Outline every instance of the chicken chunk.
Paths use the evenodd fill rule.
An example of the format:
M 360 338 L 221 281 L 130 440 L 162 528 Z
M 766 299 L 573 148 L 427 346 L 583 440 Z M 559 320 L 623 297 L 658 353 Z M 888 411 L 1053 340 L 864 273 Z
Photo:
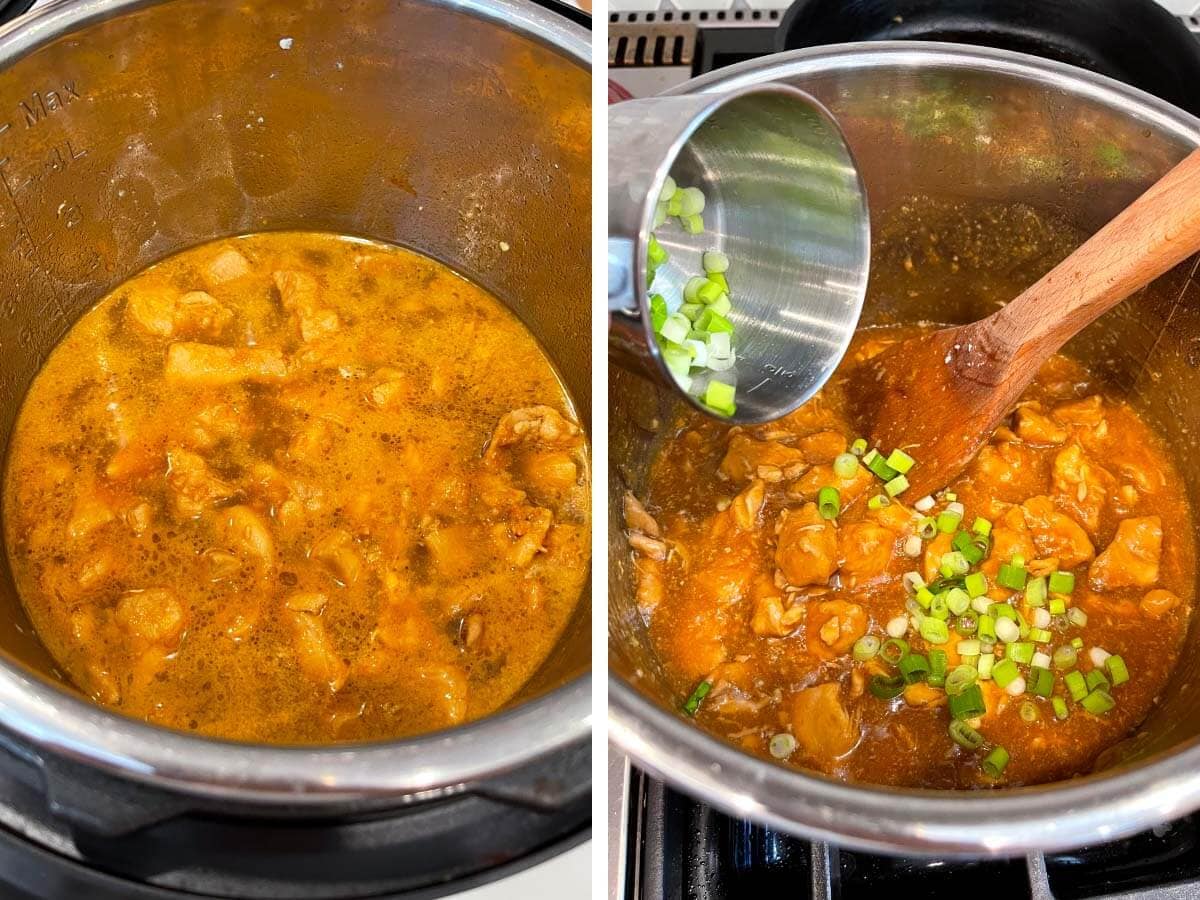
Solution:
M 760 523 L 760 514 L 765 502 L 765 484 L 762 480 L 754 479 L 732 500 L 725 514 L 729 517 L 736 528 L 746 532 L 757 528 Z
M 290 611 L 286 615 L 293 634 L 293 645 L 296 651 L 298 664 L 304 675 L 313 681 L 327 686 L 331 692 L 339 691 L 344 684 L 348 673 L 348 664 L 336 651 L 328 637 L 323 623 L 319 617 L 308 612 Z
M 1146 617 L 1152 619 L 1161 619 L 1182 602 L 1180 597 L 1172 592 L 1164 589 L 1156 589 L 1148 592 L 1141 600 L 1139 606 L 1141 613 Z
M 1104 420 L 1104 411 L 1102 398 L 1098 395 L 1093 395 L 1083 400 L 1059 406 L 1053 410 L 1052 416 L 1062 423 L 1072 425 L 1099 426 Z
M 851 503 L 878 484 L 873 475 L 863 466 L 858 466 L 850 478 L 841 478 L 834 471 L 831 465 L 817 465 L 805 472 L 789 489 L 789 496 L 806 500 L 814 500 L 822 487 L 831 486 L 837 489 L 841 498 L 841 505 L 844 510 Z
M 992 486 L 999 500 L 1015 501 L 1044 490 L 1044 475 L 1037 452 L 1024 444 L 1007 442 L 999 444 L 991 444 L 984 446 L 967 472 L 978 482 Z
M 1058 502 L 1066 509 L 1074 513 L 1087 530 L 1094 534 L 1099 527 L 1101 514 L 1105 506 L 1109 492 L 1115 483 L 1115 479 L 1107 470 L 1091 461 L 1086 455 L 1078 443 L 1072 443 L 1056 455 L 1053 463 L 1052 474 Z
M 1068 432 L 1050 417 L 1042 413 L 1039 408 L 1032 404 L 1026 404 L 1018 409 L 1016 415 L 1016 433 L 1021 439 L 1030 443 L 1042 445 L 1059 445 L 1068 439 Z
M 868 625 L 867 614 L 861 605 L 839 600 L 810 601 L 804 605 L 807 612 L 806 631 L 808 651 L 820 659 L 832 659 L 847 653 L 856 640 L 866 633 Z
M 636 584 L 636 596 L 639 609 L 644 617 L 649 617 L 663 600 L 665 589 L 661 565 L 658 560 L 642 557 L 634 560 L 634 576 Z
M 167 452 L 168 463 L 166 481 L 172 492 L 173 505 L 178 514 L 187 518 L 196 518 L 208 507 L 228 499 L 237 493 L 237 488 L 213 474 L 202 457 L 183 448 L 173 448 Z
M 371 386 L 366 393 L 366 399 L 374 407 L 380 409 L 403 405 L 407 397 L 409 389 L 409 382 L 406 376 L 398 370 L 390 368 L 385 368 L 375 371 L 371 381 Z
M 1057 557 L 1063 569 L 1069 569 L 1089 560 L 1094 556 L 1095 550 L 1085 530 L 1069 516 L 1055 509 L 1049 497 L 1039 496 L 1031 498 L 1021 505 L 1025 523 L 1039 555 L 1045 557 Z
M 303 592 L 290 595 L 285 599 L 284 603 L 287 608 L 293 611 L 320 614 L 328 602 L 328 597 L 324 593 L 316 592 Z
M 341 320 L 335 311 L 324 306 L 320 300 L 318 283 L 313 277 L 301 272 L 285 270 L 274 272 L 272 276 L 283 306 L 293 317 L 301 340 L 309 342 L 337 330 Z
M 238 552 L 256 557 L 267 567 L 273 567 L 276 559 L 275 543 L 265 520 L 261 515 L 249 506 L 239 505 L 220 510 L 219 530 L 226 545 Z
M 806 604 L 798 603 L 785 610 L 783 595 L 770 577 L 759 575 L 751 587 L 751 596 L 755 605 L 751 619 L 751 629 L 756 635 L 770 637 L 782 637 L 790 634 L 806 616 Z
M 198 411 L 184 427 L 182 436 L 185 443 L 196 450 L 209 450 L 223 440 L 239 437 L 250 428 L 251 424 L 249 419 L 236 403 L 218 402 L 205 407 Z
M 1089 569 L 1089 581 L 1094 590 L 1101 591 L 1124 587 L 1149 587 L 1158 580 L 1162 541 L 1161 519 L 1157 516 L 1128 519 L 1121 522 L 1111 543 L 1093 562 Z
M 86 537 L 94 531 L 114 520 L 117 514 L 110 504 L 89 489 L 83 489 L 76 497 L 66 529 L 68 537 L 73 540 L 78 540 Z
M 781 513 L 778 525 L 778 541 L 775 557 L 776 564 L 789 584 L 796 586 L 827 583 L 837 566 L 837 531 L 832 523 L 822 519 L 815 503 L 808 503 L 798 509 L 786 509 Z
M 133 636 L 146 642 L 167 647 L 177 646 L 185 628 L 186 618 L 184 607 L 171 591 L 159 587 L 124 594 L 118 601 L 115 612 L 115 621 Z
M 514 542 L 509 553 L 510 562 L 519 569 L 529 565 L 537 554 L 543 550 L 546 537 L 553 523 L 553 515 L 550 510 L 538 507 L 527 507 L 511 519 L 507 527 L 508 535 Z
M 165 369 L 166 379 L 187 386 L 219 386 L 244 382 L 270 382 L 284 380 L 288 374 L 288 367 L 280 351 L 275 349 L 253 348 L 232 348 L 192 342 L 176 342 L 168 347 Z
M 247 259 L 238 251 L 232 248 L 224 248 L 207 265 L 204 271 L 210 286 L 218 286 L 238 279 L 250 273 L 250 265 Z
M 661 536 L 661 529 L 656 520 L 648 513 L 643 505 L 631 491 L 627 491 L 623 498 L 623 510 L 626 526 L 629 531 L 640 532 L 648 536 L 656 538 Z
M 938 533 L 932 541 L 927 542 L 924 546 L 922 565 L 922 576 L 925 582 L 931 582 L 937 578 L 942 557 L 953 549 L 952 545 L 953 535 L 946 533 Z
M 846 525 L 840 532 L 841 571 L 851 585 L 868 582 L 884 574 L 892 558 L 896 538 L 894 533 L 872 522 L 864 521 Z
M 858 742 L 860 735 L 859 726 L 847 712 L 841 700 L 839 687 L 835 682 L 802 689 L 791 698 L 791 710 L 792 732 L 805 759 L 815 767 L 828 771 L 834 761 L 850 752 Z
M 811 464 L 830 464 L 840 454 L 846 451 L 848 444 L 846 437 L 839 432 L 827 430 L 805 436 L 799 440 L 797 444 L 806 461 Z
M 535 498 L 547 501 L 559 501 L 577 486 L 579 475 L 579 470 L 570 453 L 559 451 L 523 453 L 518 461 L 517 470 L 523 483 L 527 486 Z
M 362 570 L 362 560 L 356 549 L 353 537 L 345 530 L 337 529 L 324 535 L 314 543 L 311 549 L 310 557 L 322 563 L 339 585 L 346 587 L 354 586 Z
M 562 416 L 559 412 L 548 406 L 533 406 L 512 411 L 500 419 L 485 452 L 485 459 L 491 462 L 496 460 L 504 449 L 510 447 L 535 445 L 547 449 L 572 449 L 582 444 L 582 433 L 579 427 Z
M 462 721 L 467 711 L 467 702 L 468 682 L 465 673 L 456 666 L 431 666 L 418 669 L 417 674 L 420 680 L 434 690 L 437 703 L 442 708 L 447 722 L 452 725 Z
M 178 296 L 169 289 L 148 289 L 135 294 L 126 303 L 126 320 L 146 335 L 167 338 L 178 336 L 218 338 L 233 320 L 233 312 L 205 291 L 190 291 Z

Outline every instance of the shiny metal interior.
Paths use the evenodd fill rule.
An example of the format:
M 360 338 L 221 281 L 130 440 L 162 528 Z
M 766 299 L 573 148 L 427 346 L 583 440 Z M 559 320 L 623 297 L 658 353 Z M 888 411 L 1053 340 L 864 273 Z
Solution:
M 574 399 L 581 423 L 590 419 L 590 348 L 584 323 L 590 311 L 590 53 L 588 32 L 524 0 L 258 0 L 249 4 L 227 0 L 83 0 L 51 4 L 0 33 L 0 238 L 8 250 L 0 269 L 0 447 L 5 446 L 25 390 L 45 357 L 75 318 L 122 280 L 169 253 L 219 236 L 269 229 L 321 229 L 402 244 L 437 258 L 502 298 L 543 343 Z M 435 787 L 513 764 L 587 735 L 591 603 L 586 595 L 556 652 L 530 684 L 516 710 L 452 732 L 353 752 L 237 747 L 149 728 L 94 707 L 51 685 L 53 666 L 27 623 L 4 558 L 0 575 L 0 722 L 20 739 L 142 778 L 218 792 L 239 787 L 266 792 L 394 792 Z
M 860 315 L 869 261 L 869 225 L 864 188 L 836 123 L 814 99 L 788 86 L 768 83 L 718 95 L 668 96 L 628 101 L 609 107 L 609 266 L 610 350 L 626 365 L 655 376 L 671 389 L 677 386 L 663 360 L 650 323 L 648 293 L 660 293 L 677 307 L 688 279 L 702 273 L 702 252 L 717 249 L 737 262 L 729 272 L 738 360 L 732 372 L 739 390 L 733 423 L 770 421 L 794 410 L 821 386 L 842 358 Z M 655 231 L 658 242 L 670 255 L 647 292 L 646 250 L 660 187 L 668 174 L 681 186 L 701 187 L 706 196 L 704 233 L 691 236 L 672 220 Z M 682 396 L 699 410 L 709 412 L 691 393 Z
M 995 310 L 998 282 L 1020 287 L 1032 282 L 1200 143 L 1200 121 L 1152 97 L 1084 71 L 1005 52 L 936 44 L 895 42 L 828 47 L 777 55 L 719 71 L 678 88 L 683 93 L 722 90 L 773 79 L 794 85 L 816 96 L 839 118 L 872 200 L 872 271 L 862 322 L 969 321 Z M 1200 698 L 1192 688 L 1200 672 L 1195 616 L 1176 677 L 1160 705 L 1135 736 L 1103 757 L 1096 774 L 1070 782 L 980 794 L 889 790 L 839 783 L 754 759 L 693 727 L 673 711 L 682 699 L 666 684 L 635 608 L 628 555 L 621 532 L 620 495 L 626 487 L 641 491 L 661 427 L 672 415 L 671 398 L 647 382 L 610 366 L 610 642 L 612 738 L 638 761 L 668 780 L 727 809 L 810 835 L 886 850 L 1005 854 L 1078 845 L 1147 827 L 1200 806 Z M 1065 348 L 1100 372 L 1112 391 L 1127 398 L 1153 420 L 1181 458 L 1196 453 L 1200 411 L 1193 399 L 1200 381 L 1200 289 L 1193 258 L 1093 324 Z M 932 281 L 912 277 L 905 264 L 928 247 L 929 229 L 958 237 L 954 247 L 942 247 L 956 270 Z M 1193 503 L 1200 509 L 1200 471 L 1183 466 Z

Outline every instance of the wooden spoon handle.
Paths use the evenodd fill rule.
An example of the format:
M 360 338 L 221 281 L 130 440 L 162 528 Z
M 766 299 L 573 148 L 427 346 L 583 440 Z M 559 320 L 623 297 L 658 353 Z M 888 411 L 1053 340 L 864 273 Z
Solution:
M 1090 322 L 1200 249 L 1200 150 L 1196 150 L 1046 275 L 994 315 L 990 330 L 996 339 L 995 349 L 1036 367 Z

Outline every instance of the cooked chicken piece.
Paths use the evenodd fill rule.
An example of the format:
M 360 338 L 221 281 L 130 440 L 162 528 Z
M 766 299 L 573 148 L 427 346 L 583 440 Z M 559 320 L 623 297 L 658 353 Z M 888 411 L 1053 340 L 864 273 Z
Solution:
M 562 416 L 559 412 L 548 406 L 534 406 L 511 411 L 500 419 L 485 452 L 485 459 L 490 462 L 495 461 L 503 449 L 515 446 L 537 445 L 544 449 L 572 449 L 582 444 L 582 433 L 579 427 Z
M 205 268 L 205 273 L 210 286 L 218 286 L 238 279 L 250 273 L 250 265 L 247 259 L 239 252 L 232 248 L 225 248 L 218 253 L 208 264 Z
M 884 574 L 892 558 L 896 540 L 895 533 L 869 521 L 860 521 L 848 525 L 840 530 L 841 572 L 847 578 L 850 586 L 868 582 Z
M 634 574 L 638 607 L 644 617 L 649 617 L 660 604 L 664 596 L 665 587 L 662 574 L 660 561 L 642 556 L 634 559 Z
M 1164 474 L 1149 457 L 1135 461 L 1116 462 L 1117 470 L 1140 491 L 1145 494 L 1153 494 L 1162 489 L 1166 482 Z
M 1039 556 L 1056 556 L 1064 568 L 1070 569 L 1092 558 L 1095 550 L 1085 530 L 1069 516 L 1056 510 L 1049 497 L 1040 496 L 1031 498 L 1021 505 L 1025 521 Z
M 815 767 L 827 771 L 835 760 L 850 752 L 858 742 L 860 735 L 859 726 L 846 711 L 841 700 L 839 686 L 835 683 L 826 683 L 798 691 L 791 699 L 792 732 L 805 759 Z
M 383 409 L 394 406 L 402 406 L 408 400 L 409 386 L 408 380 L 404 374 L 396 369 L 385 368 L 377 370 L 372 378 L 371 386 L 366 393 L 366 399 L 373 406 L 379 409 Z
M 356 549 L 353 537 L 345 530 L 337 529 L 324 535 L 313 544 L 309 555 L 323 564 L 340 586 L 347 587 L 352 586 L 358 580 L 362 567 L 362 560 Z
M 908 706 L 921 707 L 932 707 L 945 705 L 948 701 L 945 691 L 921 682 L 908 685 L 904 690 L 903 697 Z
M 867 518 L 878 525 L 891 531 L 896 535 L 904 535 L 915 533 L 916 520 L 913 511 L 894 499 L 890 505 L 873 510 L 868 509 L 866 513 Z
M 749 531 L 757 527 L 760 523 L 760 516 L 765 500 L 765 484 L 762 480 L 754 479 L 733 499 L 725 513 L 737 528 L 744 531 Z
M 735 483 L 754 478 L 767 478 L 774 481 L 795 478 L 807 468 L 802 451 L 775 441 L 762 441 L 756 440 L 743 433 L 738 433 L 730 437 L 727 450 L 718 470 Z
M 115 570 L 115 564 L 111 549 L 104 548 L 88 559 L 83 566 L 77 578 L 78 585 L 86 591 L 106 581 L 111 577 Z
M 938 576 L 942 556 L 952 551 L 953 534 L 938 533 L 933 540 L 925 543 L 922 564 L 922 576 L 926 583 L 933 582 Z
M 834 431 L 821 431 L 799 439 L 797 445 L 807 462 L 814 465 L 832 463 L 837 456 L 846 451 L 848 444 L 847 438 L 841 433 Z
M 208 565 L 209 575 L 209 581 L 216 582 L 226 580 L 236 575 L 241 570 L 242 562 L 238 556 L 223 550 L 211 549 L 205 551 L 202 555 Z
M 115 451 L 105 467 L 105 476 L 111 481 L 120 481 L 160 474 L 165 466 L 164 446 L 165 440 L 161 435 L 153 434 L 137 436 L 124 446 Z
M 188 386 L 219 386 L 247 381 L 256 382 L 280 381 L 288 376 L 288 369 L 281 352 L 276 349 L 234 348 L 190 342 L 176 342 L 168 347 L 165 369 L 166 378 Z
M 1059 445 L 1068 439 L 1068 432 L 1051 418 L 1040 411 L 1040 406 L 1033 404 L 1025 404 L 1018 409 L 1016 415 L 1016 433 L 1019 438 L 1030 443 L 1042 445 Z
M 214 475 L 201 456 L 181 448 L 173 448 L 167 451 L 168 466 L 166 480 L 173 493 L 172 500 L 176 512 L 183 517 L 196 518 L 207 508 L 237 494 L 237 488 Z
M 1032 448 L 1020 443 L 1003 443 L 985 445 L 967 472 L 976 482 L 994 485 L 999 492 L 997 499 L 1014 501 L 1044 490 L 1044 476 L 1038 453 Z
M 1117 532 L 1109 546 L 1095 559 L 1089 569 L 1089 581 L 1094 590 L 1103 591 L 1124 587 L 1149 587 L 1158 580 L 1162 541 L 1161 519 L 1157 516 L 1122 520 L 1118 526 Z
M 328 603 L 328 597 L 324 593 L 316 592 L 307 592 L 289 595 L 285 600 L 285 606 L 290 610 L 315 614 L 319 614 Z
M 313 467 L 324 462 L 333 444 L 333 435 L 328 422 L 318 416 L 307 420 L 293 435 L 288 445 L 287 454 L 290 459 Z
M 751 620 L 751 627 L 755 634 L 762 636 L 782 637 L 791 633 L 806 616 L 806 604 L 798 603 L 785 610 L 782 594 L 769 576 L 761 575 L 755 579 L 751 589 L 751 595 L 754 602 L 754 610 Z
M 147 642 L 168 647 L 177 646 L 186 624 L 186 612 L 182 605 L 170 590 L 159 588 L 152 588 L 128 593 L 119 598 L 115 612 L 115 621 L 134 636 Z
M 460 579 L 466 577 L 476 569 L 480 562 L 471 552 L 470 548 L 478 543 L 479 538 L 478 531 L 465 525 L 450 525 L 429 531 L 423 538 L 423 543 L 437 572 L 445 579 Z
M 420 679 L 434 689 L 437 701 L 443 709 L 447 723 L 452 725 L 461 722 L 466 715 L 468 684 L 466 676 L 460 668 L 452 666 L 432 666 L 419 668 L 416 673 Z
M 1103 399 L 1097 394 L 1080 401 L 1059 406 L 1053 410 L 1052 416 L 1063 424 L 1094 426 L 1101 424 L 1104 420 Z
M 143 333 L 156 337 L 184 336 L 218 338 L 233 320 L 233 312 L 205 291 L 191 291 L 178 296 L 168 288 L 143 290 L 130 297 L 126 305 L 126 319 Z
M 111 505 L 86 487 L 81 487 L 80 492 L 76 497 L 67 526 L 67 536 L 73 540 L 85 538 L 94 531 L 112 521 L 117 517 Z
M 786 509 L 780 514 L 775 562 L 789 584 L 796 586 L 827 583 L 837 566 L 837 530 L 832 523 L 821 518 L 815 503 L 808 503 L 798 509 Z
M 336 692 L 344 685 L 348 672 L 348 664 L 336 651 L 328 637 L 323 622 L 316 616 L 307 612 L 288 611 L 285 616 L 292 629 L 298 665 L 305 676 L 317 683 L 327 685 L 330 691 Z
M 553 515 L 550 510 L 537 507 L 527 507 L 511 518 L 506 530 L 510 539 L 515 541 L 509 553 L 510 562 L 519 569 L 530 564 L 535 556 L 542 551 L 547 535 L 553 522 Z
M 264 518 L 251 507 L 241 505 L 219 510 L 219 530 L 226 545 L 239 552 L 257 557 L 269 568 L 275 565 L 275 544 Z
M 209 450 L 222 440 L 240 437 L 250 426 L 250 422 L 241 409 L 233 403 L 219 402 L 201 409 L 184 427 L 182 438 L 193 448 L 200 450 Z
M 522 453 L 518 460 L 517 469 L 523 482 L 527 485 L 535 498 L 551 502 L 560 500 L 576 487 L 580 475 L 576 464 L 569 453 L 558 451 Z
M 820 659 L 833 659 L 848 652 L 856 640 L 866 633 L 868 625 L 867 614 L 861 605 L 839 600 L 817 601 L 810 600 L 804 606 L 807 611 L 806 633 L 808 651 Z
M 150 527 L 153 516 L 152 510 L 149 504 L 145 502 L 141 502 L 124 511 L 124 519 L 135 535 L 141 535 Z
M 1057 499 L 1062 506 L 1076 515 L 1085 528 L 1094 534 L 1099 527 L 1101 515 L 1109 493 L 1115 484 L 1115 478 L 1105 469 L 1089 459 L 1078 443 L 1073 443 L 1056 455 L 1052 470 L 1054 486 L 1058 494 Z
M 642 504 L 631 491 L 627 491 L 623 498 L 623 509 L 626 526 L 628 530 L 642 533 L 651 537 L 661 537 L 660 527 L 655 519 L 647 512 Z
M 1024 510 L 1018 506 L 1012 506 L 995 522 L 992 532 L 992 547 L 988 556 L 980 565 L 980 570 L 990 577 L 992 585 L 1000 565 L 1009 563 L 1014 556 L 1021 556 L 1028 561 L 1037 556 L 1038 552 L 1026 523 Z M 996 599 L 1000 599 L 1000 593 L 998 589 Z
M 1139 605 L 1142 614 L 1148 618 L 1155 619 L 1163 618 L 1172 610 L 1179 606 L 1182 599 L 1177 595 L 1165 589 L 1156 589 L 1148 592 L 1142 599 Z
M 337 330 L 341 324 L 337 313 L 321 304 L 319 294 L 319 286 L 314 278 L 304 273 L 287 270 L 274 272 L 272 277 L 284 308 L 293 315 L 301 341 L 308 342 Z
M 788 492 L 790 497 L 815 501 L 822 487 L 831 486 L 838 490 L 841 500 L 841 507 L 844 511 L 852 502 L 867 492 L 879 486 L 879 482 L 875 478 L 865 467 L 859 466 L 851 477 L 844 479 L 837 476 L 831 465 L 817 465 L 810 469 L 791 485 Z

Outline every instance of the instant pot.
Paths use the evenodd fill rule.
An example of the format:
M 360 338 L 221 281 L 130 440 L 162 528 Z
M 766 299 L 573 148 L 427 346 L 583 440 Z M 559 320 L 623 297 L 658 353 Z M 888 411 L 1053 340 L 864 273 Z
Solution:
M 967 322 L 988 314 L 1004 299 L 983 288 L 997 280 L 1029 285 L 1200 144 L 1200 120 L 1135 88 L 1080 69 L 1012 52 L 937 43 L 880 42 L 821 47 L 778 54 L 715 71 L 673 89 L 673 93 L 716 92 L 772 80 L 800 87 L 829 108 L 844 132 L 866 185 L 872 220 L 872 272 L 862 323 Z M 1135 735 L 1103 755 L 1095 773 L 1070 781 L 1025 788 L 954 793 L 849 784 L 747 755 L 678 714 L 682 697 L 657 660 L 636 605 L 631 557 L 622 530 L 620 499 L 626 489 L 644 496 L 650 459 L 676 411 L 667 393 L 628 373 L 610 366 L 609 529 L 610 737 L 637 765 L 684 792 L 732 815 L 848 847 L 912 854 L 1013 855 L 1102 842 L 1168 822 L 1200 806 L 1200 698 L 1193 689 L 1199 663 L 1194 620 L 1178 669 L 1154 711 Z M 1200 410 L 1192 399 L 1200 382 L 1200 288 L 1191 259 L 1096 322 L 1065 347 L 1152 421 L 1181 460 L 1195 453 Z M 907 276 L 906 265 L 931 231 L 965 237 L 951 277 Z M 1025 242 L 1001 209 L 1024 209 L 1053 227 Z M 1193 503 L 1200 502 L 1200 470 L 1182 466 Z
M 578 333 L 590 310 L 590 39 L 586 26 L 526 0 L 254 0 L 83 0 L 51 3 L 0 30 L 0 235 L 7 252 L 0 266 L 0 446 L 5 446 L 25 391 L 46 355 L 79 315 L 126 278 L 164 256 L 219 236 L 274 229 L 324 230 L 401 244 L 448 264 L 510 305 L 553 359 L 584 423 L 590 420 L 590 348 Z M 28 623 L 0 553 L 0 879 L 4 894 L 95 898 L 176 896 L 333 898 L 436 895 L 506 873 L 585 839 L 590 816 L 590 602 L 586 595 L 556 649 L 509 709 L 463 727 L 400 741 L 299 748 L 237 744 L 152 727 L 93 705 L 64 681 Z

